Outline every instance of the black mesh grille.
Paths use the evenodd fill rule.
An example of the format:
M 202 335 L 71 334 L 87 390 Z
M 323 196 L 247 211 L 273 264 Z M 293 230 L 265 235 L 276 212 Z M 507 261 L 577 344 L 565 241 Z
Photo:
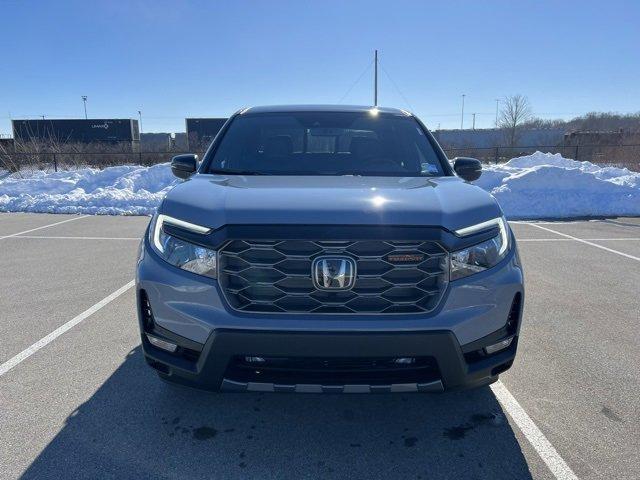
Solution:
M 291 240 L 272 241 L 258 240 L 235 240 L 228 243 L 219 251 L 219 282 L 231 307 L 241 311 L 266 313 L 270 312 L 343 314 L 391 313 L 395 314 L 429 312 L 436 307 L 446 286 L 447 278 L 447 252 L 435 242 L 370 240 L 366 241 L 325 241 Z M 312 280 L 312 263 L 315 258 L 326 255 L 339 255 L 352 258 L 357 263 L 357 274 L 354 286 L 349 290 L 332 291 L 317 289 Z

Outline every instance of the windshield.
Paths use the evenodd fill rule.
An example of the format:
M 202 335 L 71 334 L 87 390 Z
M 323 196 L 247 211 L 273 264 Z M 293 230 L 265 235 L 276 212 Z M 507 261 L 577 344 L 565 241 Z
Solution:
M 297 113 L 252 114 L 235 117 L 208 165 L 206 173 L 224 173 L 278 175 L 360 175 L 383 176 L 443 176 L 442 166 L 434 149 L 422 128 L 413 117 L 379 113 L 375 115 L 369 112 L 301 112 Z

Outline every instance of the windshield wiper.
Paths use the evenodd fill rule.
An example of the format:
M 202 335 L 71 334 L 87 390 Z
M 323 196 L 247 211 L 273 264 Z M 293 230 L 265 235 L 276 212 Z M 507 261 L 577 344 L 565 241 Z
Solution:
M 435 175 L 424 172 L 400 172 L 378 171 L 365 171 L 361 172 L 351 171 L 324 172 L 310 171 L 260 171 L 228 169 L 211 169 L 206 172 L 210 174 L 231 175 L 245 175 L 249 176 L 253 175 L 288 176 L 351 176 L 362 177 L 367 176 L 390 177 L 434 177 Z
M 247 175 L 269 175 L 269 172 L 261 172 L 246 170 L 222 169 L 209 169 L 207 173 L 212 174 L 216 174 Z
M 335 175 L 332 173 L 327 173 L 308 171 L 294 171 L 296 170 L 288 171 L 271 170 L 257 171 L 241 170 L 227 169 L 211 169 L 206 173 L 215 174 L 225 174 L 248 175 L 259 175 L 282 176 L 310 176 L 331 175 Z
M 336 173 L 333 175 L 340 176 L 362 176 L 360 177 L 369 176 L 396 177 L 432 177 L 436 175 L 421 172 L 401 172 L 379 171 L 367 171 L 359 172 L 341 171 Z

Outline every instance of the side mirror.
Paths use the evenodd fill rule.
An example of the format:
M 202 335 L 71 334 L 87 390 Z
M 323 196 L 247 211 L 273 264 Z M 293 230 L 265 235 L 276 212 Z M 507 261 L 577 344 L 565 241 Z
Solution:
M 480 161 L 476 159 L 465 157 L 455 157 L 453 163 L 453 168 L 457 175 L 466 181 L 471 182 L 477 180 L 481 176 L 482 170 L 482 166 Z
M 177 177 L 183 179 L 189 178 L 192 174 L 196 172 L 198 167 L 198 159 L 197 155 L 193 154 L 181 154 L 183 155 L 178 155 L 172 158 L 171 165 L 172 173 Z

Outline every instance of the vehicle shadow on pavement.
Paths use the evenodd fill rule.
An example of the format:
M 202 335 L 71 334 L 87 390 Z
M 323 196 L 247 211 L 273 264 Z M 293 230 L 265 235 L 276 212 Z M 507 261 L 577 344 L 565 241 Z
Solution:
M 64 427 L 29 467 L 22 478 L 296 478 L 398 478 L 407 479 L 448 478 L 532 478 L 525 458 L 503 411 L 489 388 L 441 395 L 401 394 L 356 395 L 236 394 L 214 394 L 165 384 L 145 365 L 139 347 L 132 351 L 122 364 L 94 395 L 69 416 Z

